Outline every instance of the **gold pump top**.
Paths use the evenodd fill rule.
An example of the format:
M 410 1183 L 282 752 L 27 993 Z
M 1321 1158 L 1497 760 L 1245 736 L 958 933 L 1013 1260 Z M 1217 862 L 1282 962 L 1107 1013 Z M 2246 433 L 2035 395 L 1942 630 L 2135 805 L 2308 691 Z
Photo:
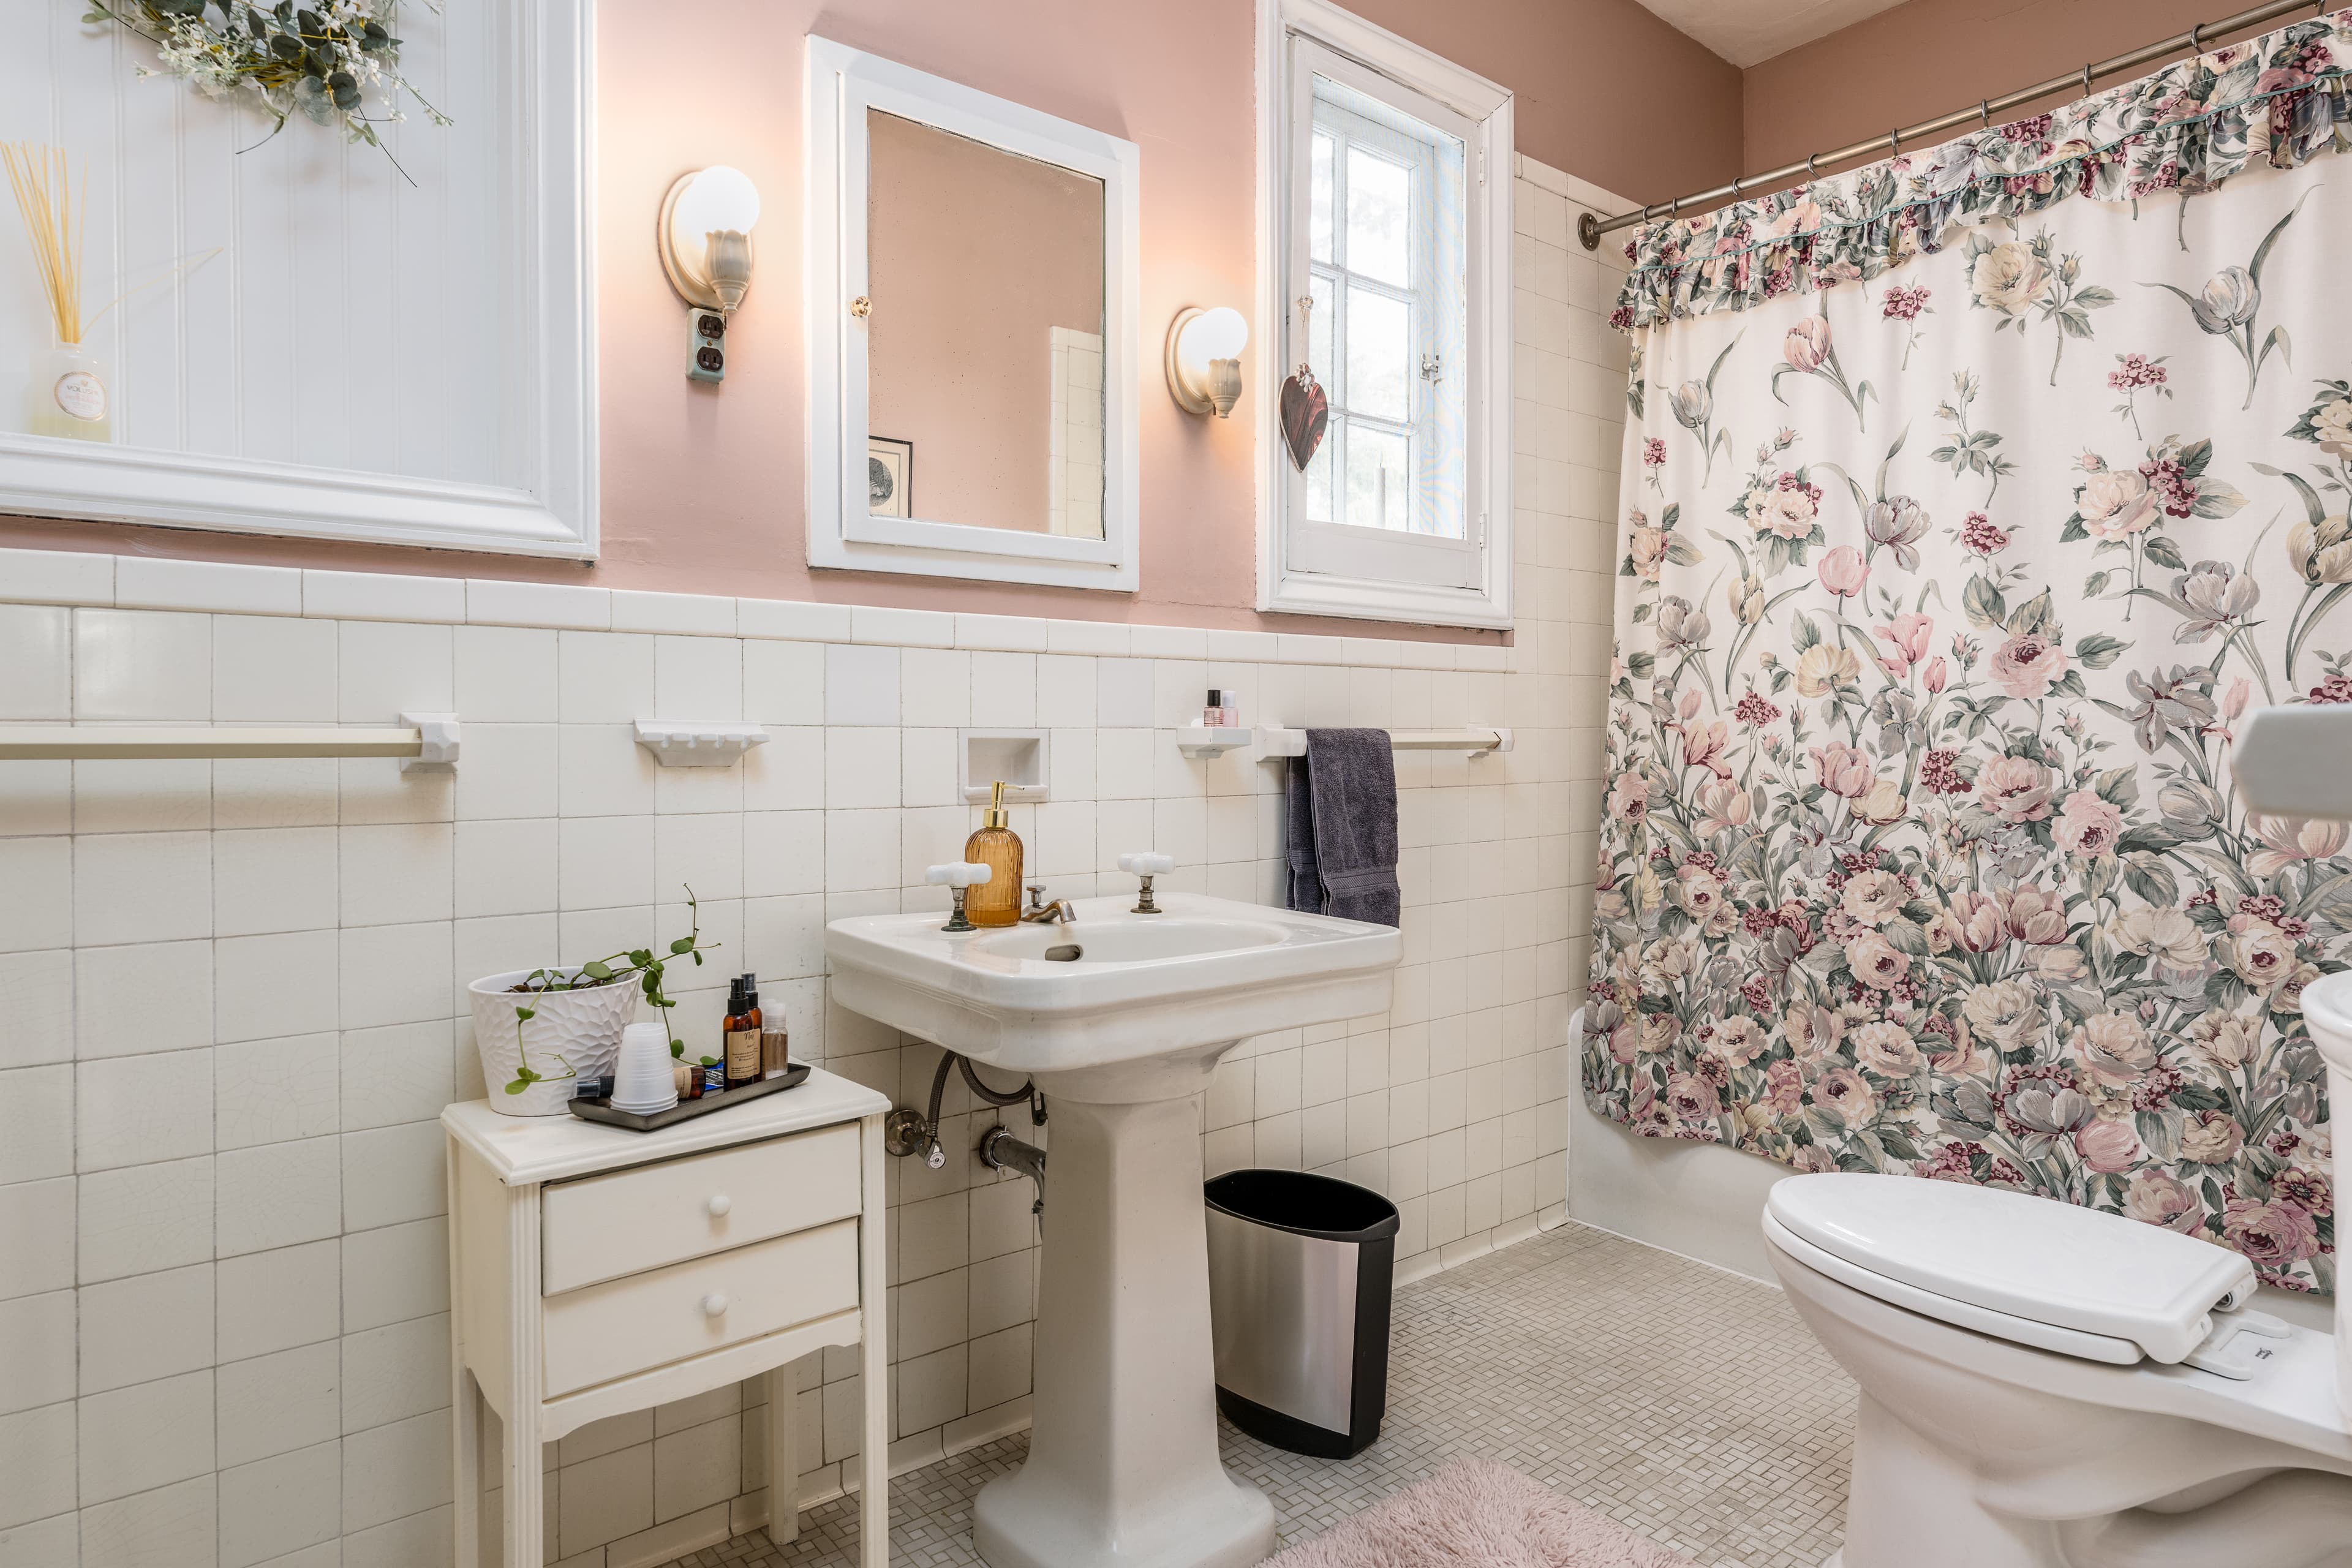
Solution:
M 1009 823 L 1009 816 L 1003 802 L 1004 784 L 1002 780 L 992 783 L 991 802 L 983 812 L 983 827 L 988 828 L 1006 828 Z

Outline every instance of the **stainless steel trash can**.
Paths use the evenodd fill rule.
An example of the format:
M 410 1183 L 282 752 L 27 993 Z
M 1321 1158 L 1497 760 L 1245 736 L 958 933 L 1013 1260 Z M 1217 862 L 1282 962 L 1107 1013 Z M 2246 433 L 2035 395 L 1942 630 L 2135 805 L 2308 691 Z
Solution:
M 1228 1173 L 1204 1184 L 1217 1404 L 1235 1426 L 1281 1449 L 1330 1458 L 1349 1458 L 1376 1440 L 1384 1414 L 1397 1208 L 1375 1192 L 1338 1179 L 1284 1170 L 1247 1169 Z

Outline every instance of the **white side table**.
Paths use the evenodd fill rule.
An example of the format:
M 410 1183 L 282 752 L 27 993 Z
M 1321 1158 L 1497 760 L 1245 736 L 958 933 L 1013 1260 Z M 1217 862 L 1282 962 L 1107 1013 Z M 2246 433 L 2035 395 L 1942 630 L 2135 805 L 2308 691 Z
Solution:
M 447 1106 L 441 1118 L 447 1137 L 457 1568 L 478 1568 L 480 1399 L 504 1422 L 504 1562 L 512 1568 L 537 1568 L 545 1559 L 541 1446 L 599 1418 L 674 1401 L 759 1374 L 767 1377 L 771 1533 L 781 1542 L 797 1532 L 797 1461 L 791 1363 L 821 1347 L 863 1342 L 862 1568 L 887 1568 L 887 1353 L 882 1120 L 890 1103 L 877 1092 L 818 1069 L 801 1086 L 647 1134 L 594 1124 L 574 1117 L 506 1117 L 480 1100 Z

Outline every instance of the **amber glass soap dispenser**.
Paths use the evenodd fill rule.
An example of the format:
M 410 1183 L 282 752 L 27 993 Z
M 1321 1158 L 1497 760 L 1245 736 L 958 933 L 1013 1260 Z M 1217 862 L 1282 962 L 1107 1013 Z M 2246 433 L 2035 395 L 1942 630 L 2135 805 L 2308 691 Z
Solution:
M 966 916 L 973 925 L 985 928 L 1009 926 L 1017 922 L 1024 868 L 1024 848 L 1021 839 L 1008 826 L 1008 814 L 1003 803 L 1004 784 L 998 780 L 992 786 L 991 803 L 984 812 L 982 826 L 968 837 L 963 853 L 964 861 L 990 866 L 992 874 L 987 883 L 971 887 L 965 901 Z

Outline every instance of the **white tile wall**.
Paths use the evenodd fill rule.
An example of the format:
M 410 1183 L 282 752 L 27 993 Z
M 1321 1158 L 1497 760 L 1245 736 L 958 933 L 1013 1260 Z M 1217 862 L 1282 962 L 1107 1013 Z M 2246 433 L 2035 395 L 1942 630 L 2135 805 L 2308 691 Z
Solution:
M 1563 1037 L 1585 970 L 1623 361 L 1615 335 L 1597 330 L 1613 284 L 1568 237 L 1570 201 L 1607 199 L 1538 165 L 1522 164 L 1518 199 L 1518 625 L 1513 647 L 1113 625 L 0 551 L 0 721 L 379 722 L 404 710 L 457 710 L 467 745 L 454 782 L 367 761 L 0 764 L 0 1564 L 178 1561 L 425 1568 L 448 1559 L 446 1266 L 439 1107 L 483 1092 L 460 989 L 475 974 L 678 934 L 689 882 L 723 959 L 675 985 L 688 1034 L 715 1029 L 726 974 L 751 968 L 803 1055 L 912 1101 L 926 1094 L 935 1054 L 824 1002 L 822 925 L 839 914 L 940 904 L 920 868 L 954 853 L 977 815 L 956 795 L 955 730 L 971 724 L 1052 730 L 1052 798 L 1013 810 L 1033 868 L 1066 895 L 1118 889 L 1118 853 L 1153 847 L 1178 857 L 1175 886 L 1254 900 L 1276 896 L 1279 773 L 1238 755 L 1194 763 L 1171 743 L 1210 684 L 1240 691 L 1246 720 L 1408 726 L 1512 724 L 1520 747 L 1503 758 L 1399 755 L 1406 956 L 1388 1015 L 1250 1040 L 1219 1068 L 1202 1109 L 1206 1163 L 1312 1166 L 1381 1188 L 1402 1207 L 1401 1268 L 1420 1273 L 1526 1233 L 1562 1205 L 1571 1060 Z M 940 1173 L 893 1163 L 894 1466 L 983 1440 L 1026 1421 L 1035 1288 L 1030 1190 L 959 1154 Z M 554 1551 L 590 1568 L 666 1560 L 761 1518 L 762 1415 L 732 1390 L 591 1427 L 550 1448 Z M 803 1363 L 803 1493 L 820 1497 L 856 1471 L 854 1355 Z M 773 738 L 736 769 L 662 771 L 632 741 L 631 721 L 655 716 L 761 721 Z M 990 1122 L 954 1085 L 945 1142 L 965 1152 Z

